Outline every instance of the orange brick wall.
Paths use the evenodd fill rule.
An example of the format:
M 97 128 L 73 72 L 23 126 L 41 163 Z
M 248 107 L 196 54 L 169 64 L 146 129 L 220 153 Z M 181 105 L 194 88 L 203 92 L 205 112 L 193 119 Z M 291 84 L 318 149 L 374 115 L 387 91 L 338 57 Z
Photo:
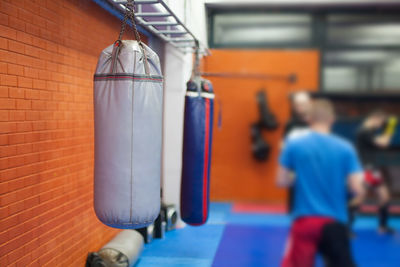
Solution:
M 119 31 L 120 21 L 89 0 L 0 0 L 0 266 L 83 266 L 88 251 L 96 251 L 118 232 L 103 225 L 96 218 L 92 207 L 93 189 L 93 128 L 92 79 L 98 56 L 101 50 L 115 41 Z

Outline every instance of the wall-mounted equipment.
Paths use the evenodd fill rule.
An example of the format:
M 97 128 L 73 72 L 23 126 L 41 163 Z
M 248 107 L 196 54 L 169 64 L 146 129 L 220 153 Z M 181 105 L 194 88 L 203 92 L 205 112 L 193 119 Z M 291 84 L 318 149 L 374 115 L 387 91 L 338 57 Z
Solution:
M 135 0 L 134 3 L 135 19 L 137 24 L 150 33 L 169 43 L 183 52 L 188 52 L 192 53 L 194 51 L 196 44 L 195 44 L 198 39 L 178 17 L 163 0 Z M 94 0 L 107 9 L 112 9 L 113 13 L 124 14 L 128 0 Z M 206 45 L 200 43 L 201 54 L 209 54 L 209 51 Z
M 251 125 L 251 129 L 252 153 L 255 159 L 259 161 L 265 161 L 268 159 L 270 151 L 270 146 L 264 139 L 262 135 L 263 130 L 275 130 L 280 126 L 275 116 L 269 108 L 268 102 L 267 100 L 267 96 L 264 90 L 260 90 L 256 95 L 256 99 L 258 107 L 259 113 L 259 120 Z

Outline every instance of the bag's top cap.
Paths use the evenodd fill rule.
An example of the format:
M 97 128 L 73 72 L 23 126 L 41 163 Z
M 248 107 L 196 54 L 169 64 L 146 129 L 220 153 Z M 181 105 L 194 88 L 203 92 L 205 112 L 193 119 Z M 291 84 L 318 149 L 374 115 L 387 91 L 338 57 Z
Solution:
M 187 82 L 187 91 L 195 92 L 199 91 L 198 89 L 200 85 L 201 90 L 200 91 L 202 92 L 213 93 L 213 89 L 212 85 L 210 81 L 203 78 L 200 78 L 200 79 L 196 81 L 197 80 L 192 79 Z

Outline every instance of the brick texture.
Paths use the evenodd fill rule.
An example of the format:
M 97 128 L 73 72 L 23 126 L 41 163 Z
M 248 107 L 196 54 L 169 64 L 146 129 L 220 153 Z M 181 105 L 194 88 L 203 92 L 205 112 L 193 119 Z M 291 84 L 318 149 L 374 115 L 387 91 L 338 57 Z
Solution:
M 93 108 L 92 104 L 93 74 L 100 51 L 114 42 L 119 33 L 120 21 L 89 0 L 1 0 L 0 5 L 0 266 L 83 266 L 88 252 L 97 250 L 119 231 L 102 225 L 95 216 L 93 208 Z

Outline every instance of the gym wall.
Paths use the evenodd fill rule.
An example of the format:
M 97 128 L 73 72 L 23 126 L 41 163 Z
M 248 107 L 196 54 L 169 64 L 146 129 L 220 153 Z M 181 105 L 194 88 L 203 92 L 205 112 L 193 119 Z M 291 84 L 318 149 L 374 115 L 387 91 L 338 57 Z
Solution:
M 299 89 L 316 91 L 318 86 L 319 72 L 319 52 L 315 50 L 212 50 L 212 55 L 204 59 L 204 67 L 206 72 L 220 72 L 281 75 L 297 74 L 297 81 L 291 84 L 283 80 L 268 80 L 221 78 L 209 78 L 213 83 L 216 96 L 221 100 L 223 108 L 223 120 L 222 129 L 214 128 L 214 133 L 211 172 L 211 199 L 219 201 L 240 201 L 284 203 L 286 196 L 286 192 L 275 185 L 275 174 L 278 161 L 278 155 L 282 139 L 283 127 L 290 115 L 288 98 L 289 93 Z M 268 162 L 259 162 L 253 159 L 251 152 L 250 124 L 258 120 L 258 110 L 255 95 L 260 88 L 265 88 L 272 113 L 276 115 L 280 125 L 279 129 L 275 131 L 264 132 L 265 139 L 271 146 L 271 153 Z M 215 123 L 218 117 L 214 117 Z
M 118 232 L 103 225 L 96 219 L 93 209 L 93 107 L 92 103 L 93 75 L 100 52 L 117 38 L 121 22 L 90 0 L 73 0 L 9 1 L 0 1 L 0 201 L 0 266 L 83 266 L 88 252 L 97 250 Z

